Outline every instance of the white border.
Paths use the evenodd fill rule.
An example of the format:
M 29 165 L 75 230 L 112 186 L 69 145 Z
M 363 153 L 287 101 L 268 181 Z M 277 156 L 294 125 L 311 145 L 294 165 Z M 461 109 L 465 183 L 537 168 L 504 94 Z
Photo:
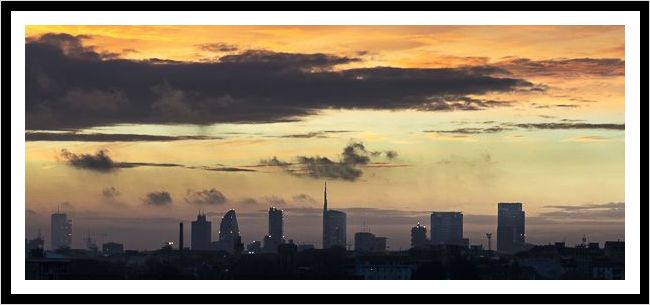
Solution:
M 268 293 L 438 293 L 483 294 L 506 293 L 640 293 L 640 203 L 640 182 L 640 53 L 640 12 L 272 12 L 37 12 L 11 12 L 11 142 L 11 202 L 12 206 L 11 273 L 11 293 L 238 293 L 243 294 Z M 25 87 L 24 45 L 25 39 L 24 25 L 29 24 L 71 25 L 75 24 L 96 25 L 107 24 L 139 25 L 152 24 L 199 25 L 217 23 L 223 25 L 314 25 L 329 24 L 352 25 L 604 25 L 625 25 L 626 117 L 626 159 L 626 220 L 625 224 L 626 242 L 626 281 L 435 281 L 341 281 L 136 281 L 24 281 L 24 258 L 25 216 L 24 211 L 25 193 L 24 97 Z

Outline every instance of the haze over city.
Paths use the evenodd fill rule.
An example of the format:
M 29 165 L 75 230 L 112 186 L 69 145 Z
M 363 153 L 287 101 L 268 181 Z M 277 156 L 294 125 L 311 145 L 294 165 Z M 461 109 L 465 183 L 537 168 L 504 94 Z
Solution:
M 591 241 L 624 240 L 624 26 L 26 26 L 26 237 L 34 237 L 39 229 L 48 240 L 51 214 L 60 208 L 73 222 L 72 248 L 84 248 L 87 234 L 100 241 L 118 241 L 130 250 L 158 249 L 167 241 L 178 241 L 178 222 L 186 223 L 186 241 L 190 237 L 189 223 L 203 212 L 212 223 L 212 236 L 218 236 L 218 224 L 229 209 L 235 209 L 243 244 L 262 239 L 267 234 L 269 206 L 283 209 L 285 238 L 322 247 L 323 187 L 327 181 L 329 208 L 347 213 L 347 240 L 363 229 L 387 238 L 387 248 L 394 250 L 410 248 L 411 228 L 419 223 L 429 226 L 431 211 L 462 211 L 464 236 L 473 244 L 487 245 L 486 232 L 496 233 L 498 202 L 522 202 L 526 215 L 526 241 L 537 245 L 555 242 L 579 243 L 584 235 Z

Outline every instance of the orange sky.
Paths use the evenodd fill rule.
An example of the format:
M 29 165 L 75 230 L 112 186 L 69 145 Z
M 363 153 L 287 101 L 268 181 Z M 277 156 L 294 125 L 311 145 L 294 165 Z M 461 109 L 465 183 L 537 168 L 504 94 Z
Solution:
M 117 162 L 179 163 L 183 165 L 245 167 L 274 156 L 289 161 L 298 156 L 324 156 L 336 161 L 349 141 L 362 141 L 370 151 L 396 150 L 399 154 L 392 168 L 366 168 L 358 181 L 332 181 L 330 205 L 340 208 L 360 207 L 414 211 L 461 210 L 466 214 L 493 215 L 498 201 L 523 201 L 528 216 L 542 216 L 553 205 L 576 206 L 624 201 L 624 131 L 600 128 L 552 129 L 511 128 L 502 132 L 474 134 L 464 133 L 426 132 L 535 123 L 624 124 L 625 97 L 622 65 L 597 64 L 579 59 L 624 59 L 624 26 L 40 26 L 26 26 L 27 41 L 48 33 L 83 35 L 84 46 L 93 46 L 98 53 L 114 53 L 120 59 L 141 60 L 153 58 L 198 62 L 218 62 L 220 56 L 238 54 L 252 48 L 291 53 L 321 53 L 358 58 L 362 60 L 333 67 L 338 70 L 361 67 L 442 68 L 493 65 L 504 67 L 514 75 L 546 88 L 544 92 L 492 92 L 470 97 L 512 102 L 512 106 L 474 111 L 455 111 L 443 112 L 406 110 L 326 109 L 294 122 L 247 124 L 140 124 L 97 126 L 81 129 L 81 133 L 213 136 L 220 139 L 165 142 L 104 142 L 28 141 L 26 145 L 26 207 L 43 217 L 58 203 L 69 202 L 78 215 L 103 215 L 155 217 L 172 216 L 184 219 L 194 216 L 198 207 L 187 204 L 183 199 L 190 190 L 219 189 L 231 200 L 228 204 L 242 210 L 254 211 L 266 208 L 268 197 L 279 196 L 295 207 L 292 196 L 305 193 L 317 201 L 301 204 L 318 208 L 323 180 L 299 177 L 275 168 L 262 168 L 255 172 L 211 172 L 182 168 L 148 168 L 124 169 L 105 174 L 69 167 L 60 155 L 61 148 L 80 154 L 106 149 Z M 175 199 L 169 209 L 153 209 L 142 204 L 144 194 L 154 190 L 170 191 Z M 112 186 L 120 190 L 122 208 L 116 209 L 101 197 L 101 189 Z M 541 226 L 527 235 L 539 241 L 562 234 Z M 404 228 L 381 228 L 397 246 L 404 244 L 395 232 L 409 232 L 407 224 Z M 313 138 L 285 137 L 289 135 L 316 133 L 326 130 L 346 131 Z M 577 237 L 584 230 L 603 230 L 597 226 L 564 228 Z M 236 205 L 248 197 L 261 203 L 253 208 Z M 533 71 L 519 59 L 527 59 L 548 70 Z M 470 223 L 466 228 L 476 234 L 487 228 Z M 609 238 L 623 235 L 619 230 L 600 234 Z M 28 234 L 38 228 L 37 218 L 28 227 Z M 208 207 L 214 212 L 224 212 L 225 206 Z M 299 236 L 302 230 L 294 228 L 287 231 Z M 216 46 L 231 50 L 215 51 Z M 96 228 L 96 224 L 88 222 L 86 226 Z

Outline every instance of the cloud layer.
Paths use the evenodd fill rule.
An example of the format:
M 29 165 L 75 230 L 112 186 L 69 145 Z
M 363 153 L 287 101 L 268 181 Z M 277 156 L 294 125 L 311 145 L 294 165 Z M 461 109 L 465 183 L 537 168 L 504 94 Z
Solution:
M 86 37 L 63 34 L 49 34 L 26 42 L 26 126 L 27 130 L 76 128 L 121 123 L 182 123 L 205 124 L 217 122 L 271 122 L 296 120 L 322 109 L 333 108 L 451 110 L 475 110 L 508 105 L 502 102 L 478 100 L 464 97 L 491 92 L 506 92 L 533 87 L 532 83 L 522 79 L 507 77 L 508 72 L 498 67 L 476 67 L 425 69 L 382 67 L 351 69 L 336 71 L 331 69 L 336 65 L 358 61 L 359 59 L 319 53 L 311 54 L 282 53 L 265 50 L 250 50 L 221 57 L 215 62 L 204 63 L 190 62 L 172 62 L 161 59 L 138 61 L 120 59 L 114 54 L 102 54 L 82 43 Z

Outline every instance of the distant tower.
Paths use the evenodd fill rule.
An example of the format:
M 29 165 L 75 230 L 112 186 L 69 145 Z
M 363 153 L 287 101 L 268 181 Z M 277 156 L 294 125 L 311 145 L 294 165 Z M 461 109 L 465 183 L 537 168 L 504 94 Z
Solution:
M 459 245 L 463 243 L 463 214 L 460 212 L 431 212 L 431 224 L 430 228 L 431 232 L 431 245 Z
M 263 251 L 265 252 L 276 253 L 278 249 L 278 246 L 284 243 L 283 234 L 283 211 L 274 207 L 270 207 L 268 213 L 268 235 L 264 239 Z
M 340 246 L 345 248 L 347 246 L 346 227 L 346 215 L 344 212 L 333 210 L 328 210 L 327 205 L 327 187 L 325 182 L 324 195 L 323 224 L 323 249 L 329 248 L 333 246 Z
M 183 226 L 183 222 L 180 222 L 179 225 L 179 251 L 182 251 L 184 247 L 184 237 Z
M 322 234 L 322 245 L 323 249 L 327 248 L 328 243 L 327 238 L 328 234 L 327 229 L 327 218 L 328 214 L 327 201 L 327 184 L 325 181 L 324 188 L 324 198 L 323 213 Z
M 197 220 L 191 222 L 191 250 L 209 250 L 210 246 L 211 238 L 211 222 L 207 220 L 206 214 L 200 214 L 200 212 L 197 216 Z
M 241 244 L 241 238 L 235 211 L 233 208 L 224 215 L 221 221 L 220 225 L 219 238 L 220 248 L 230 253 L 240 254 L 243 249 L 243 244 Z
M 283 237 L 283 211 L 272 206 L 269 210 L 268 220 L 269 230 L 269 234 L 272 240 L 277 243 L 281 243 Z
M 416 226 L 412 227 L 411 232 L 411 248 L 423 248 L 427 246 L 428 242 L 426 237 L 427 233 L 427 230 L 425 226 L 420 225 L 419 221 Z
M 515 253 L 523 249 L 525 242 L 525 213 L 522 208 L 522 203 L 498 203 L 498 214 L 497 237 L 497 251 L 504 253 Z
M 58 211 L 51 215 L 51 245 L 52 249 L 67 248 L 71 248 L 72 228 L 72 221 L 68 219 L 66 214 Z
M 493 250 L 491 248 L 491 243 L 492 233 L 486 233 L 486 235 L 488 242 L 488 249 L 489 251 Z

